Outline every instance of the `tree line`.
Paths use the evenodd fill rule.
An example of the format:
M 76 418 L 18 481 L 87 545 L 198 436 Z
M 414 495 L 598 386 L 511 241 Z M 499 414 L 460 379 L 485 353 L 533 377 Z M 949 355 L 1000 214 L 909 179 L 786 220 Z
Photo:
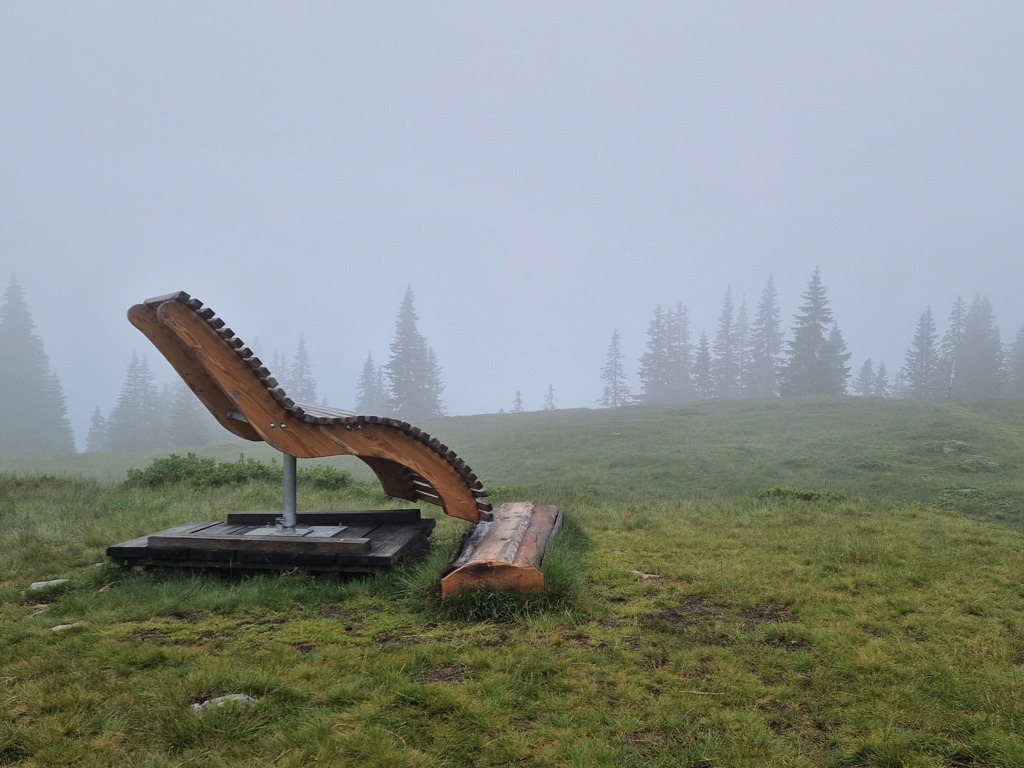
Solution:
M 743 299 L 738 304 L 727 287 L 713 335 L 702 329 L 694 340 L 688 310 L 681 302 L 668 309 L 656 307 L 647 327 L 645 348 L 638 362 L 635 391 L 627 372 L 620 333 L 614 329 L 601 375 L 603 390 L 598 405 L 610 408 L 639 403 L 667 404 L 714 399 L 763 398 L 821 394 L 845 394 L 925 400 L 971 400 L 1024 396 L 1024 325 L 1009 344 L 1003 345 L 990 300 L 979 294 L 969 303 L 958 297 L 950 310 L 941 334 L 931 305 L 922 311 L 902 364 L 891 376 L 884 363 L 865 360 L 851 377 L 850 355 L 818 270 L 814 271 L 803 294 L 788 336 L 784 335 L 776 285 L 770 275 L 751 316 Z M 60 380 L 50 365 L 20 284 L 13 275 L 0 303 L 0 386 L 10 403 L 0 422 L 0 455 L 35 455 L 74 453 L 75 446 Z M 96 407 L 85 442 L 86 451 L 124 451 L 197 446 L 223 442 L 226 437 L 195 396 L 179 381 L 158 388 L 144 356 L 132 355 L 116 404 L 107 415 Z M 377 366 L 370 351 L 358 379 L 355 408 L 360 413 L 398 416 L 411 421 L 445 415 L 440 362 L 419 329 L 413 290 L 408 286 L 400 305 L 386 363 Z M 305 340 L 301 336 L 291 358 L 272 352 L 270 367 L 296 402 L 317 403 L 319 392 Z M 558 408 L 551 383 L 542 402 L 544 411 Z M 513 412 L 525 410 L 523 393 L 517 390 L 510 406 Z
M 608 408 L 640 403 L 669 404 L 699 400 L 848 394 L 911 399 L 981 400 L 1002 397 L 1024 397 L 1024 325 L 1008 348 L 1002 344 L 993 309 L 987 297 L 977 295 L 969 305 L 959 296 L 951 309 L 945 333 L 940 338 L 930 305 L 922 314 L 902 366 L 891 377 L 884 363 L 866 359 L 851 382 L 850 352 L 832 312 L 825 285 L 817 268 L 804 291 L 787 341 L 784 336 L 775 279 L 768 277 L 752 319 L 743 300 L 737 308 L 730 289 L 726 290 L 713 339 L 702 329 L 694 344 L 687 308 L 681 304 L 667 310 L 657 306 L 647 328 L 646 345 L 635 376 L 639 386 L 634 393 L 626 369 L 619 331 L 614 329 L 601 375 L 603 390 L 598 405 Z

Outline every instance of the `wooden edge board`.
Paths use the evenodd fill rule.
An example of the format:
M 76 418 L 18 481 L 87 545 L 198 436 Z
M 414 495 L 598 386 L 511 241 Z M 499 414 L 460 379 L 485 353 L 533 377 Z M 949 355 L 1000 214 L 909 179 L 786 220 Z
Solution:
M 346 539 L 272 536 L 222 536 L 210 537 L 179 535 L 162 536 L 157 535 L 149 537 L 149 546 L 165 549 L 187 549 L 191 551 L 216 550 L 228 550 L 233 551 L 254 550 L 272 552 L 316 551 L 327 552 L 361 554 L 369 553 L 371 549 L 371 541 L 367 538 L 350 538 Z
M 422 519 L 420 509 L 401 509 L 399 510 L 364 510 L 309 512 L 297 512 L 296 517 L 298 525 L 359 525 L 415 522 Z M 252 525 L 262 525 L 273 524 L 283 514 L 279 512 L 262 512 L 238 511 L 227 514 L 227 522 Z

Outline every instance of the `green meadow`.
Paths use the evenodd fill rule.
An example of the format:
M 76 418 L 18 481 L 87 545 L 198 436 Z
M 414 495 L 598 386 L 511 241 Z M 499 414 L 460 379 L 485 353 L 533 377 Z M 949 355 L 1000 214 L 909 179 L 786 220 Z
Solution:
M 465 458 L 501 500 L 561 504 L 571 521 L 548 561 L 550 593 L 530 598 L 493 595 L 446 605 L 436 598 L 436 579 L 465 524 L 441 516 L 429 557 L 369 579 L 314 578 L 300 573 L 231 577 L 185 572 L 130 573 L 103 563 L 106 545 L 190 520 L 217 519 L 236 509 L 275 509 L 281 488 L 262 481 L 206 487 L 184 481 L 147 489 L 122 483 L 129 468 L 145 468 L 157 455 L 109 455 L 0 460 L 0 766 L 690 766 L 930 766 L 946 768 L 1024 765 L 1024 402 L 912 403 L 854 397 L 459 417 L 421 424 Z M 352 472 L 354 481 L 329 489 L 300 481 L 300 509 L 389 507 L 365 472 L 343 459 L 323 462 Z M 264 447 L 238 443 L 201 453 L 227 463 L 244 455 L 272 462 Z M 192 704 L 240 692 L 256 703 L 195 713 Z M 30 582 L 60 578 L 69 582 L 42 592 L 25 591 Z

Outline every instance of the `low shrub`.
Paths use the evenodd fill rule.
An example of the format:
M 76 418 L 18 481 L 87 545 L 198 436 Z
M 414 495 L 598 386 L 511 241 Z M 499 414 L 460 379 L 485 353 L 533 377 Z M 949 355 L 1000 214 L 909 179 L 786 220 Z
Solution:
M 141 469 L 128 469 L 125 486 L 151 488 L 179 484 L 195 488 L 205 488 L 229 485 L 238 485 L 250 482 L 265 482 L 280 483 L 283 479 L 282 467 L 242 456 L 236 462 L 218 462 L 211 458 L 202 458 L 191 452 L 183 456 L 173 454 L 153 460 L 149 467 Z M 349 487 L 354 483 L 350 474 L 327 465 L 318 465 L 298 469 L 298 483 L 325 490 L 337 490 Z
M 839 492 L 778 486 L 775 486 L 758 491 L 754 497 L 761 500 L 795 499 L 802 501 L 815 501 L 838 502 L 847 499 L 846 494 Z

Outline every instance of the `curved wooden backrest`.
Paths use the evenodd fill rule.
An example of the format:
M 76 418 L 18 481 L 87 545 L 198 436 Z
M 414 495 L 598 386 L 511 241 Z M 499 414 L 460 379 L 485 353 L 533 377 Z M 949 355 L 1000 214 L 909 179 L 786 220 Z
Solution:
M 489 518 L 491 509 L 485 489 L 471 469 L 446 446 L 410 424 L 391 418 L 358 415 L 329 408 L 293 403 L 259 360 L 210 309 L 183 292 L 147 300 L 129 309 L 128 318 L 154 344 L 223 427 L 244 439 L 264 441 L 286 454 L 302 458 L 349 454 L 359 457 L 375 472 L 385 492 L 392 497 L 438 504 L 447 514 L 473 522 Z

